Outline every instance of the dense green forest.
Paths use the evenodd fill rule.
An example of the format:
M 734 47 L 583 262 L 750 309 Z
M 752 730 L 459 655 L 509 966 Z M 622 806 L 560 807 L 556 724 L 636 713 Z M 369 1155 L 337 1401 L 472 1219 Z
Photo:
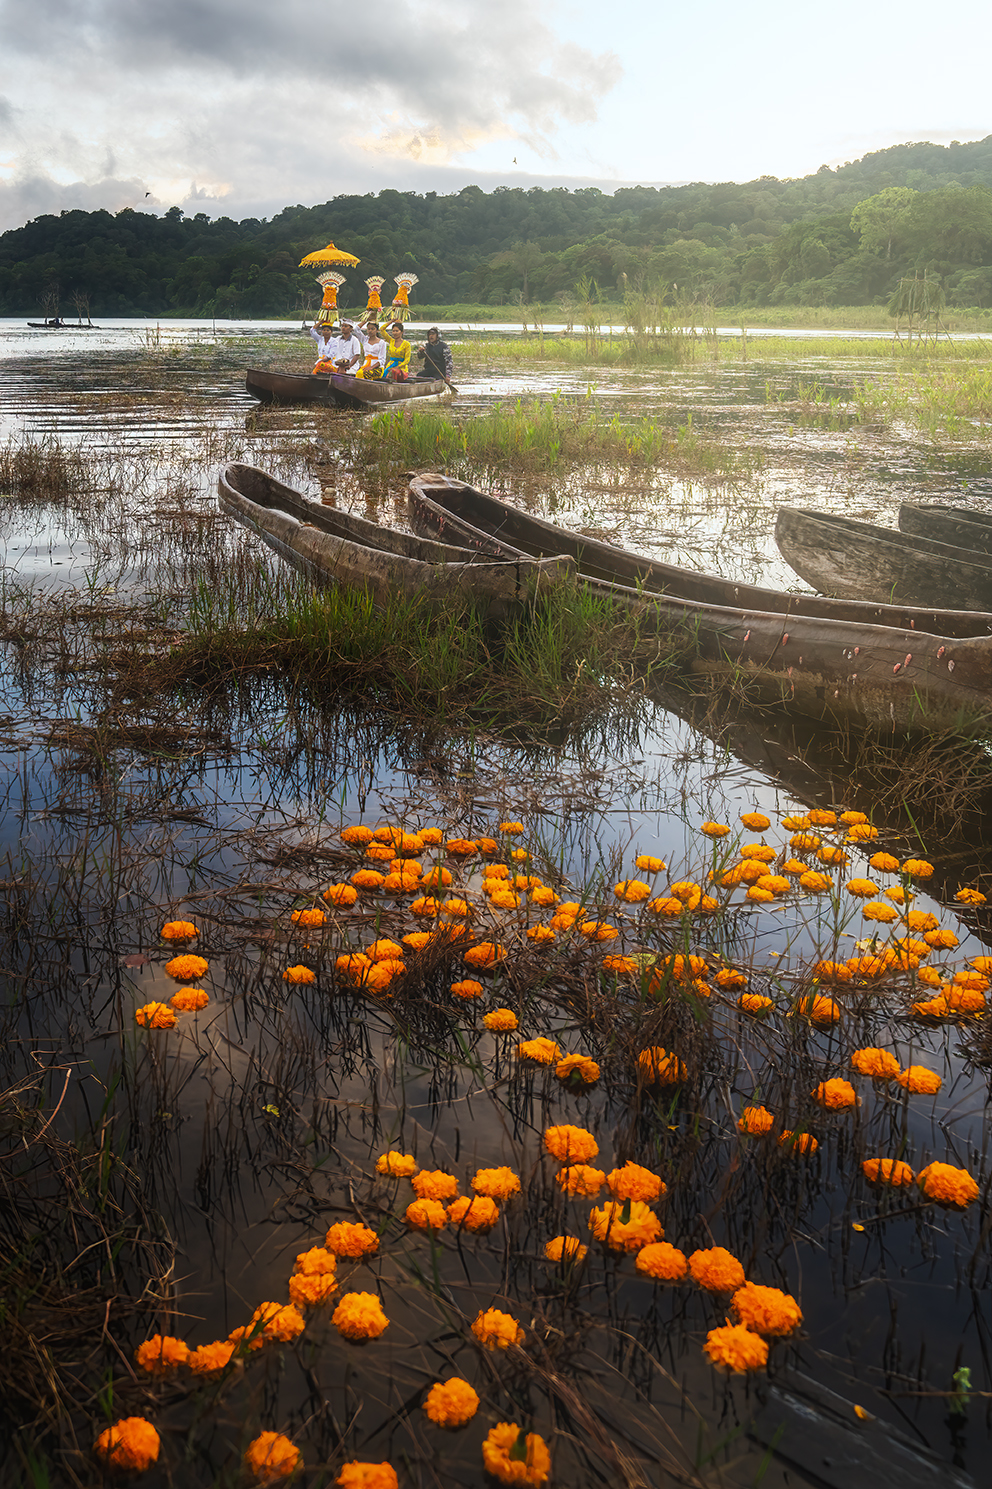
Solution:
M 360 257 L 338 299 L 342 306 L 364 305 L 366 275 L 417 272 L 416 304 L 565 304 L 581 281 L 594 281 L 598 297 L 615 301 L 631 290 L 696 296 L 722 306 L 887 304 L 905 278 L 924 274 L 939 283 L 950 306 L 992 305 L 992 140 L 991 136 L 980 142 L 942 146 L 925 143 L 899 145 L 801 179 L 619 189 L 609 196 L 597 189 L 464 189 L 450 196 L 395 192 L 339 197 L 316 207 L 289 206 L 269 221 L 187 216 L 174 206 L 161 217 L 132 210 L 48 214 L 0 235 L 0 314 L 19 315 L 51 309 L 58 294 L 62 314 L 267 316 L 296 315 L 318 303 L 319 290 L 298 260 L 330 239 Z

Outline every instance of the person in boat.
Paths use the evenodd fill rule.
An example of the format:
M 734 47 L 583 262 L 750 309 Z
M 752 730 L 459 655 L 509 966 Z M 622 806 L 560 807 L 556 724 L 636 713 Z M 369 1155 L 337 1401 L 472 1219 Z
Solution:
M 332 354 L 332 344 L 336 339 L 337 327 L 323 323 L 308 328 L 308 334 L 315 342 L 317 346 L 317 358 L 313 369 L 313 373 L 329 373 L 335 370 Z
M 355 333 L 354 323 L 342 316 L 340 334 L 333 343 L 331 352 L 335 371 L 353 374 L 361 363 L 364 355 L 362 342 Z
M 409 377 L 409 367 L 412 351 L 410 342 L 404 338 L 402 322 L 396 320 L 386 329 L 389 343 L 389 350 L 384 369 L 385 376 L 392 381 L 406 381 Z
M 423 359 L 423 366 L 418 376 L 450 381 L 453 373 L 453 363 L 450 349 L 439 333 L 436 326 L 429 329 L 426 344 L 417 350 L 417 359 Z
M 375 321 L 367 322 L 364 332 L 360 329 L 357 334 L 363 346 L 363 356 L 362 365 L 356 374 L 359 378 L 378 380 L 382 378 L 390 344 L 381 335 Z

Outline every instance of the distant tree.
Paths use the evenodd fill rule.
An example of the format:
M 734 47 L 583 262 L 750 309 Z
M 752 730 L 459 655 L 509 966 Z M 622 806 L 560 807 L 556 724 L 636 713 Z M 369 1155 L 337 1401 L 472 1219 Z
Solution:
M 863 247 L 878 251 L 884 247 L 886 261 L 891 259 L 893 242 L 907 228 L 911 218 L 913 204 L 919 194 L 907 187 L 890 187 L 858 203 L 851 216 L 850 225 L 853 231 L 859 234 Z

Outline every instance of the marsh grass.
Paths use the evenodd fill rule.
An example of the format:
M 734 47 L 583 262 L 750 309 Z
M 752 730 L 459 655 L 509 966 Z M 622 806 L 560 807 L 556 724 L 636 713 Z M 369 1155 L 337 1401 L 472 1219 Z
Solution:
M 0 500 L 13 499 L 21 503 L 63 505 L 72 500 L 84 500 L 92 494 L 94 473 L 79 450 L 62 444 L 56 436 L 49 436 L 38 440 L 24 435 L 18 439 L 10 438 L 0 449 Z
M 988 443 L 992 430 L 992 367 L 963 363 L 949 366 L 928 358 L 911 368 L 902 366 L 894 379 L 860 381 L 855 388 L 854 399 L 860 421 L 865 424 L 904 423 L 933 439 L 941 438 Z

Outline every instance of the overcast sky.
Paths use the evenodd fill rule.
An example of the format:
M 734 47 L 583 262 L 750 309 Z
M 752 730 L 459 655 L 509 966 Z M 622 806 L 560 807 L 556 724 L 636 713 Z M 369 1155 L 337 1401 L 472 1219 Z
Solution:
M 600 185 L 801 176 L 904 140 L 973 140 L 992 133 L 988 64 L 992 9 L 986 0 L 963 0 L 944 13 L 908 0 L 836 0 L 831 6 L 797 6 L 793 0 L 703 0 L 675 5 L 649 0 L 379 0 L 375 6 L 292 0 L 0 0 L 0 230 L 65 207 L 162 210 L 174 204 L 214 216 L 270 216 L 288 204 L 321 202 L 341 192 L 457 190 L 466 185 Z

